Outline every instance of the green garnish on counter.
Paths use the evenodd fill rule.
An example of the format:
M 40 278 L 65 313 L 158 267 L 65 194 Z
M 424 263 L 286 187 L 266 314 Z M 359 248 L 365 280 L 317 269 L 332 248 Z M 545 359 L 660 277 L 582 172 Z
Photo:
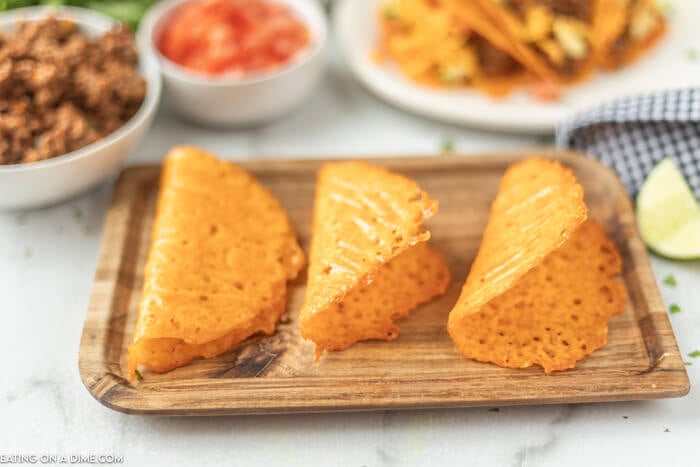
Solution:
M 681 312 L 681 308 L 676 304 L 671 304 L 669 308 L 669 312 L 672 314 L 676 314 Z
M 143 380 L 143 376 L 141 374 L 138 370 L 134 370 L 135 372 L 136 377 L 137 381 L 141 381 Z
M 698 50 L 693 48 L 687 50 L 686 56 L 688 60 L 694 62 L 698 60 L 699 56 Z
M 440 149 L 442 154 L 448 154 L 454 152 L 454 142 L 450 139 L 445 138 L 441 143 Z
M 696 358 L 700 357 L 700 350 L 694 350 L 687 355 L 692 358 Z
M 677 284 L 675 277 L 671 274 L 670 274 L 663 279 L 663 283 L 674 288 Z

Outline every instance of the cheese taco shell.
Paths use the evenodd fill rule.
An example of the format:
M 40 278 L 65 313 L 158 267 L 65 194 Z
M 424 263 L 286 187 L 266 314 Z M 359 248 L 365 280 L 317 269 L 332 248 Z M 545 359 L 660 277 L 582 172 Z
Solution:
M 287 281 L 296 277 L 304 262 L 304 255 L 297 242 L 294 229 L 278 200 L 251 175 L 234 164 L 222 161 L 196 148 L 180 147 L 172 150 L 164 163 L 149 253 L 144 272 L 144 283 L 137 324 L 127 359 L 130 377 L 135 377 L 137 366 L 142 365 L 154 372 L 165 372 L 186 364 L 196 358 L 210 358 L 226 351 L 256 333 L 273 334 L 280 315 L 285 311 Z
M 534 158 L 514 165 L 507 170 L 501 182 L 479 250 L 457 303 L 449 314 L 448 331 L 460 351 L 468 358 L 512 368 L 523 368 L 538 364 L 547 373 L 574 367 L 576 362 L 606 344 L 609 317 L 625 308 L 625 289 L 614 277 L 621 272 L 621 257 L 601 227 L 587 219 L 587 208 L 583 200 L 583 191 L 570 170 L 555 162 Z
M 465 0 L 465 3 L 476 2 L 487 12 L 494 24 L 508 37 L 513 55 L 541 80 L 562 83 L 572 83 L 588 78 L 595 68 L 595 55 L 593 51 L 593 19 L 599 6 L 598 0 L 584 0 L 560 2 L 511 0 Z
M 640 58 L 645 52 L 654 47 L 667 31 L 667 23 L 656 0 L 599 0 L 600 6 L 594 19 L 594 46 L 598 63 L 603 69 L 616 70 Z
M 436 212 L 438 205 L 412 180 L 384 169 L 361 162 L 327 163 L 319 172 L 315 203 L 309 269 L 305 300 L 300 313 L 301 335 L 315 343 L 317 359 L 325 350 L 342 350 L 361 340 L 373 339 L 390 340 L 398 336 L 399 329 L 395 321 L 408 315 L 416 306 L 444 293 L 449 283 L 449 271 L 444 259 L 427 245 L 430 234 L 422 223 Z
M 533 78 L 513 46 L 510 39 L 489 16 L 480 3 L 475 1 L 453 0 L 440 0 L 438 1 L 465 25 L 472 30 L 473 37 L 470 42 L 476 51 L 479 65 L 479 73 L 473 78 L 473 86 L 493 97 L 501 97 L 506 95 L 530 81 Z
M 530 73 L 518 60 L 506 35 L 498 29 L 478 3 L 455 0 L 396 0 L 384 4 L 381 16 L 381 39 L 377 57 L 391 59 L 405 75 L 422 84 L 443 87 L 474 87 L 493 97 L 502 97 L 529 81 Z

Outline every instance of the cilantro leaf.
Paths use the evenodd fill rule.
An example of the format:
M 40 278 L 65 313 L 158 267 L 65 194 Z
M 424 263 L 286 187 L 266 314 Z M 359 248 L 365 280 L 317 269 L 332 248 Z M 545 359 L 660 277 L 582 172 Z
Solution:
M 681 312 L 681 308 L 676 304 L 671 304 L 669 308 L 669 312 L 672 314 L 676 314 Z
M 675 277 L 671 274 L 669 274 L 663 279 L 663 283 L 667 285 L 672 287 L 676 287 L 677 283 Z
M 451 139 L 447 138 L 445 138 L 441 143 L 440 149 L 442 154 L 445 154 L 454 152 L 454 143 Z
M 659 4 L 659 7 L 661 11 L 664 16 L 668 16 L 672 14 L 675 10 L 674 5 L 669 1 L 664 1 Z
M 389 5 L 384 8 L 383 13 L 386 19 L 395 20 L 399 18 L 399 14 L 397 8 L 391 5 Z

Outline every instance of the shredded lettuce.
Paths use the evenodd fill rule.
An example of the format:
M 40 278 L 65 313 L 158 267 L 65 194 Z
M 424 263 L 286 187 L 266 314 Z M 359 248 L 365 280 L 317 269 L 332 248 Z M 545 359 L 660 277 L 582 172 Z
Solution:
M 134 29 L 136 29 L 141 19 L 149 7 L 154 4 L 158 0 L 106 0 L 102 1 L 88 0 L 0 0 L 0 11 L 36 5 L 75 6 L 87 8 L 97 11 L 110 16 L 120 21 L 128 24 Z

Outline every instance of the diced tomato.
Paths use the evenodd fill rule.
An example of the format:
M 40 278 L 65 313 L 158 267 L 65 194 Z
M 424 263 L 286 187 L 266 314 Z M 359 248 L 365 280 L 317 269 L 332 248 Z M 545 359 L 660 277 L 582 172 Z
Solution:
M 542 101 L 556 101 L 560 99 L 561 93 L 561 86 L 555 82 L 549 81 L 539 81 L 532 84 L 529 89 L 531 95 L 536 99 Z
M 250 73 L 279 68 L 307 45 L 310 39 L 309 29 L 284 5 L 264 0 L 193 0 L 178 8 L 171 18 L 157 44 L 161 53 L 170 60 L 186 68 L 210 74 L 237 73 Z

